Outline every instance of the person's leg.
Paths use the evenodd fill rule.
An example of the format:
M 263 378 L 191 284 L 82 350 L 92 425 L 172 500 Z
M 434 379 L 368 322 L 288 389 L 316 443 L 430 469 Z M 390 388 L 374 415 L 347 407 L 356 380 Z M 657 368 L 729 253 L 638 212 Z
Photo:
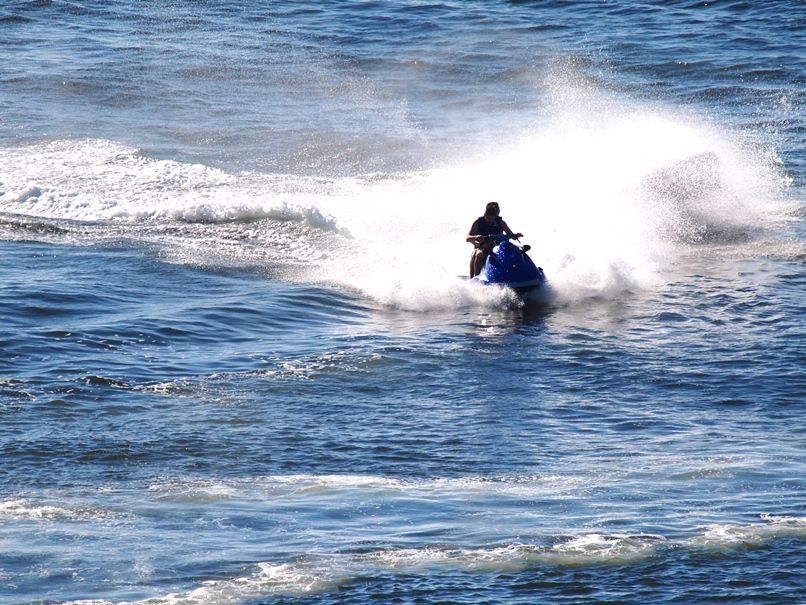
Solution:
M 480 274 L 484 266 L 486 255 L 484 251 L 480 249 L 476 249 L 473 256 L 471 260 L 471 277 L 474 277 Z

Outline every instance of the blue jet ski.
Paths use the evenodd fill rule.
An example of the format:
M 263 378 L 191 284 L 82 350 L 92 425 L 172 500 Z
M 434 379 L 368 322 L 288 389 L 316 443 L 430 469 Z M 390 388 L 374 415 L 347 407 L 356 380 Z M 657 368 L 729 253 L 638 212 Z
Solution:
M 472 279 L 484 284 L 497 284 L 511 288 L 520 294 L 536 289 L 542 286 L 547 280 L 542 268 L 538 267 L 527 254 L 531 246 L 525 245 L 521 247 L 512 242 L 509 237 L 504 235 L 490 237 L 496 241 L 497 245 L 487 259 L 484 267 L 480 274 Z

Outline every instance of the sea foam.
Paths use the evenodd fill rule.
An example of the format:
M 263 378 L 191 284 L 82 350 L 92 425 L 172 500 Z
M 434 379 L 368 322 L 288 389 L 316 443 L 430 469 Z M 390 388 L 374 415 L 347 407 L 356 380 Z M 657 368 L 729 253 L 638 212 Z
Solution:
M 666 110 L 635 107 L 610 101 L 587 110 L 566 91 L 566 105 L 514 141 L 499 142 L 419 172 L 359 175 L 335 178 L 225 171 L 219 168 L 146 157 L 137 150 L 111 141 L 87 139 L 4 149 L 0 153 L 0 212 L 95 225 L 94 236 L 125 224 L 126 238 L 156 241 L 168 251 L 164 258 L 206 266 L 299 265 L 304 272 L 271 273 L 276 278 L 328 283 L 358 292 L 385 306 L 414 310 L 519 306 L 523 301 L 500 289 L 484 288 L 460 278 L 468 271 L 470 248 L 463 239 L 487 201 L 497 200 L 510 227 L 525 234 L 523 241 L 532 245 L 531 256 L 544 268 L 552 286 L 548 302 L 567 302 L 593 297 L 618 298 L 626 292 L 658 288 L 680 254 L 704 243 L 743 245 L 766 229 L 775 229 L 788 183 L 774 152 L 717 127 Z
M 766 523 L 705 529 L 704 533 L 688 539 L 670 540 L 662 536 L 648 534 L 590 533 L 559 539 L 554 545 L 516 542 L 504 545 L 475 548 L 445 545 L 410 548 L 386 548 L 356 553 L 313 553 L 288 562 L 266 561 L 250 566 L 248 573 L 227 579 L 209 580 L 186 592 L 156 596 L 130 603 L 138 605 L 199 605 L 220 604 L 233 605 L 274 596 L 302 596 L 334 591 L 354 580 L 392 574 L 413 575 L 430 574 L 436 571 L 481 574 L 515 573 L 540 567 L 555 568 L 596 566 L 604 564 L 630 564 L 653 558 L 672 556 L 681 549 L 722 548 L 729 544 L 760 545 L 778 536 L 795 532 L 801 539 L 805 534 L 802 519 L 773 520 L 765 517 Z M 70 605 L 121 605 L 125 603 L 104 600 L 73 601 Z

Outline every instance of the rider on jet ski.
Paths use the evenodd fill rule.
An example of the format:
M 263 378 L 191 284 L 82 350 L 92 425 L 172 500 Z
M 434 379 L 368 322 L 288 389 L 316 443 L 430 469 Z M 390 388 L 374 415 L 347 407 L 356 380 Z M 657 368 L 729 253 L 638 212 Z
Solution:
M 465 241 L 474 244 L 475 248 L 470 260 L 470 278 L 476 277 L 482 270 L 486 260 L 496 243 L 488 236 L 501 235 L 505 233 L 515 239 L 522 238 L 522 234 L 513 232 L 499 215 L 500 209 L 497 202 L 490 202 L 486 206 L 484 215 L 474 222 Z

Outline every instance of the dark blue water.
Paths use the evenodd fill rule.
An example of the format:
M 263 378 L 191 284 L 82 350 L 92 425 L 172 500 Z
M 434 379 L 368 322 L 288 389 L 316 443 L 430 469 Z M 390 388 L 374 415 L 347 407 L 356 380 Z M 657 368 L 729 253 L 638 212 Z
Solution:
M 803 603 L 806 592 L 806 441 L 804 179 L 806 172 L 806 5 L 800 2 L 253 3 L 12 1 L 0 10 L 0 603 L 256 604 L 261 603 Z M 492 198 L 549 276 L 549 286 L 527 298 L 466 282 L 468 227 Z

